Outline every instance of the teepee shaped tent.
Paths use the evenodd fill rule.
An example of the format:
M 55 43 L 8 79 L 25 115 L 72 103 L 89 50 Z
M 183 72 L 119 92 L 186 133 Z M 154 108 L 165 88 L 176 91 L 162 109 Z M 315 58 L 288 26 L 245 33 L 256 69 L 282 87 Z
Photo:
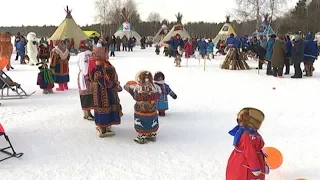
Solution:
M 184 27 L 181 22 L 182 18 L 183 17 L 181 13 L 176 14 L 177 22 L 172 28 L 167 35 L 163 38 L 159 44 L 161 45 L 165 45 L 166 47 L 167 43 L 165 43 L 171 39 L 171 37 L 178 35 L 176 34 L 179 34 L 181 38 L 182 39 L 184 40 L 188 38 L 189 39 L 191 38 L 189 34 L 184 28 Z
M 264 19 L 264 20 L 259 28 L 260 29 L 255 30 L 252 34 L 254 36 L 269 36 L 273 34 L 275 34 L 275 33 L 271 26 L 270 27 L 269 14 L 265 14 Z
M 236 33 L 230 22 L 230 16 L 225 17 L 227 18 L 226 22 L 222 27 L 221 29 L 215 38 L 214 38 L 213 42 L 216 46 L 219 41 L 220 40 L 224 40 L 224 41 L 231 35 L 229 34 L 234 34 L 236 37 Z
M 169 29 L 168 29 L 167 25 L 163 24 L 162 26 L 153 39 L 153 43 L 155 43 L 155 44 L 160 42 L 168 33 Z
M 73 39 L 75 44 L 74 43 L 75 48 L 78 48 L 80 43 L 80 41 L 88 39 L 88 37 L 81 29 L 76 23 L 71 15 L 71 10 L 69 10 L 68 5 L 67 8 L 65 10 L 67 14 L 65 19 L 64 20 L 59 26 L 49 40 L 58 40 Z
M 128 39 L 132 37 L 135 37 L 136 41 L 136 44 L 139 45 L 140 43 L 141 37 L 135 30 L 132 25 L 128 22 L 124 22 L 118 29 L 115 33 L 114 35 L 115 37 L 119 36 L 121 38 L 124 36 L 126 36 Z

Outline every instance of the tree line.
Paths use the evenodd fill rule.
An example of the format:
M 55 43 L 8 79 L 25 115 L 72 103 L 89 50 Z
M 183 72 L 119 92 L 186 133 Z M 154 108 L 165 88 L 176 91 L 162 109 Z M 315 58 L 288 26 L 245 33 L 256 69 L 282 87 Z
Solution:
M 134 0 L 128 0 L 124 2 L 120 0 L 97 0 L 95 5 L 97 10 L 96 24 L 81 26 L 82 30 L 94 30 L 100 32 L 104 36 L 110 36 L 115 33 L 122 23 L 128 21 L 141 36 L 154 36 L 164 23 L 171 29 L 176 22 L 170 22 L 166 19 L 162 19 L 159 13 L 154 12 L 149 15 L 147 21 L 142 21 L 141 19 Z M 320 0 L 313 0 L 308 4 L 307 0 L 299 0 L 294 9 L 284 15 L 279 16 L 272 21 L 271 25 L 275 32 L 282 34 L 289 33 L 297 33 L 301 31 L 305 33 L 310 32 L 316 32 L 320 31 L 320 21 L 318 17 L 320 16 Z M 246 13 L 241 6 L 247 2 L 247 7 L 249 1 L 253 4 L 258 1 L 262 7 L 262 2 L 267 0 L 240 0 L 243 4 L 239 4 L 239 8 L 233 16 L 236 20 L 230 21 L 238 36 L 249 35 L 257 29 L 257 22 L 261 23 L 262 19 L 267 10 L 263 11 L 263 7 L 252 10 Z M 220 23 L 202 22 L 188 22 L 184 24 L 184 28 L 188 31 L 191 36 L 197 37 L 214 38 L 223 26 L 224 22 Z M 14 26 L 10 27 L 0 27 L 0 32 L 10 32 L 13 36 L 19 32 L 25 36 L 28 32 L 35 32 L 38 37 L 49 37 L 53 34 L 57 27 L 55 26 Z M 271 14 L 271 18 L 276 16 L 277 5 L 273 5 L 274 10 L 268 10 L 267 14 L 274 11 L 274 15 Z M 269 0 L 275 4 L 277 4 L 276 0 Z M 249 12 L 254 14 L 250 16 Z M 246 10 L 251 9 L 246 7 Z M 271 6 L 269 3 L 267 7 Z

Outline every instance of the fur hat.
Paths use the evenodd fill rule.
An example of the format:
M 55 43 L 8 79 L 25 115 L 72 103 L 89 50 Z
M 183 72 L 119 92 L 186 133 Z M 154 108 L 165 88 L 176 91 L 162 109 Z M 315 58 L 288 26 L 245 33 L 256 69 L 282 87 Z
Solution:
M 254 129 L 256 130 L 260 129 L 260 128 L 265 117 L 264 113 L 260 110 L 255 108 L 250 107 L 246 107 L 241 110 L 240 111 L 237 116 L 237 119 L 238 123 L 248 128 Z
M 164 81 L 165 79 L 165 75 L 160 71 L 159 71 L 155 73 L 154 78 L 155 81 Z
M 139 71 L 136 75 L 136 82 L 140 83 L 138 84 L 143 84 L 147 82 L 153 83 L 153 78 L 152 73 L 146 70 L 143 70 Z

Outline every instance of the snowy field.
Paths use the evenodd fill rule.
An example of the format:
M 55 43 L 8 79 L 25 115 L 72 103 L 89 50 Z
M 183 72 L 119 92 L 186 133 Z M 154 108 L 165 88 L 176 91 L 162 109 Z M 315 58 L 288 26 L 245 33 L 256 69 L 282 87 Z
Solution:
M 236 115 L 241 108 L 248 106 L 259 108 L 265 113 L 266 118 L 260 131 L 267 146 L 274 146 L 282 152 L 284 157 L 284 163 L 279 169 L 271 171 L 266 180 L 291 180 L 302 177 L 312 180 L 320 179 L 319 139 L 320 135 L 319 126 L 320 78 L 320 63 L 316 62 L 314 78 L 290 79 L 288 75 L 283 79 L 266 76 L 264 70 L 257 74 L 257 70 L 241 71 L 220 70 L 220 65 L 224 59 L 221 55 L 212 61 L 208 61 L 206 73 L 203 69 L 203 62 L 200 66 L 197 59 L 189 59 L 189 67 L 185 67 L 185 58 L 182 63 L 184 67 L 178 68 L 174 67 L 173 59 L 159 55 L 155 55 L 153 47 L 145 50 L 135 49 L 136 52 L 116 52 L 116 57 L 111 57 L 111 61 L 116 67 L 122 86 L 128 81 L 133 80 L 137 71 L 144 69 L 154 72 L 163 71 L 166 77 L 166 81 L 178 96 L 177 100 L 170 99 L 170 109 L 165 117 L 160 117 L 160 125 L 157 142 L 143 145 L 135 143 L 133 139 L 136 135 L 133 125 L 133 109 L 134 101 L 125 90 L 119 94 L 124 114 L 121 125 L 113 127 L 117 136 L 102 139 L 98 137 L 94 122 L 83 120 L 76 82 L 78 70 L 74 56 L 70 61 L 70 73 L 71 81 L 69 85 L 70 90 L 66 92 L 57 92 L 51 95 L 43 95 L 36 84 L 38 70 L 37 67 L 17 64 L 18 60 L 13 62 L 15 70 L 8 72 L 12 79 L 20 83 L 28 92 L 37 91 L 34 95 L 24 100 L 13 100 L 1 101 L 0 112 L 0 121 L 6 130 L 17 152 L 23 152 L 24 156 L 19 159 L 14 158 L 0 163 L 0 180 L 141 180 L 224 180 L 227 161 L 232 149 L 233 138 L 228 133 L 236 124 Z M 249 65 L 254 68 L 258 66 L 255 61 L 250 61 Z M 5 141 L 1 136 L 0 141 L 0 147 L 5 146 Z M 4 157 L 1 153 L 0 158 Z

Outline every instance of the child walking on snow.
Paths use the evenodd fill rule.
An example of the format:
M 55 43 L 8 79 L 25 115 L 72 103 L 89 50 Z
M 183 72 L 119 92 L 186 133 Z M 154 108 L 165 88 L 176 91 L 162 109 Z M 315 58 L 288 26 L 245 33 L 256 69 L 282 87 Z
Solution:
M 170 95 L 173 99 L 177 99 L 177 95 L 172 91 L 169 85 L 165 83 L 165 75 L 161 72 L 156 72 L 154 76 L 154 80 L 155 84 L 159 86 L 161 89 L 160 97 L 158 102 L 157 105 L 158 112 L 159 116 L 165 116 L 165 111 L 169 109 L 168 104 L 168 95 Z
M 54 80 L 50 69 L 48 69 L 48 65 L 44 62 L 41 62 L 36 64 L 37 65 L 42 65 L 38 67 L 40 71 L 38 74 L 37 81 L 37 86 L 38 84 L 40 88 L 43 89 L 43 94 L 52 94 L 53 92 L 54 84 Z
M 130 93 L 130 94 L 136 102 L 134 106 L 134 127 L 138 135 L 134 140 L 136 142 L 140 144 L 144 144 L 149 141 L 155 142 L 156 140 L 157 131 L 159 127 L 157 109 L 157 102 L 159 98 L 159 94 L 161 91 L 159 87 L 153 83 L 153 78 L 151 72 L 147 71 L 139 71 L 136 76 L 136 82 L 134 85 L 129 81 L 124 87 L 125 90 Z
M 237 120 L 238 125 L 229 132 L 230 135 L 234 136 L 234 142 L 233 140 L 234 149 L 229 158 L 227 166 L 226 175 L 226 180 L 265 180 L 265 174 L 269 174 L 269 168 L 265 160 L 266 155 L 263 153 L 262 149 L 264 145 L 264 142 L 261 136 L 257 131 L 260 129 L 261 125 L 264 120 L 264 116 L 263 112 L 257 109 L 253 108 L 244 108 L 238 113 Z

